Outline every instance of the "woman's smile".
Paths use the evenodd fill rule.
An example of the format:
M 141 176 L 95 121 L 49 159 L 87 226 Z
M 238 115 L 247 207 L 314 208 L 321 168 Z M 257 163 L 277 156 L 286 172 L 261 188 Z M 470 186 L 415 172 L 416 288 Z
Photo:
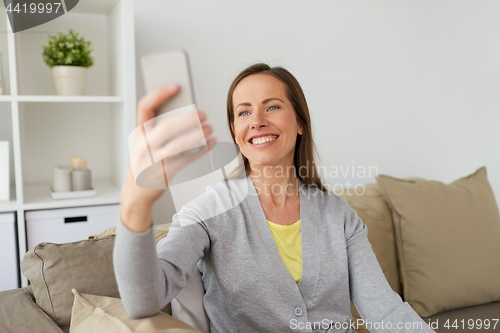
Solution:
M 265 134 L 267 135 L 258 136 L 254 137 L 249 140 L 250 145 L 254 148 L 259 149 L 268 147 L 275 143 L 275 142 L 279 137 L 279 135 L 278 135 L 273 134 L 269 135 Z

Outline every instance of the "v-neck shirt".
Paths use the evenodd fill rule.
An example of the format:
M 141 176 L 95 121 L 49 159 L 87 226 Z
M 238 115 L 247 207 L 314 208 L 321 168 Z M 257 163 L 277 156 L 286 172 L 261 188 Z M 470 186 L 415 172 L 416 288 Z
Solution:
M 282 260 L 297 284 L 299 284 L 302 273 L 302 249 L 300 219 L 291 225 L 281 225 L 267 220 L 277 248 Z

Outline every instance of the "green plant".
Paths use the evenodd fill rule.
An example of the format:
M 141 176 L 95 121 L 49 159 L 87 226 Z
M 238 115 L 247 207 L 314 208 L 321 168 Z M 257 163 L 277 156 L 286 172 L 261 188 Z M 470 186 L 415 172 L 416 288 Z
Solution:
M 49 67 L 60 66 L 78 66 L 89 67 L 94 64 L 94 59 L 91 55 L 92 49 L 90 48 L 91 42 L 86 40 L 82 37 L 79 38 L 77 33 L 70 28 L 68 33 L 62 31 L 54 35 L 49 35 L 47 39 L 49 45 L 43 46 L 43 52 L 42 54 L 45 62 Z

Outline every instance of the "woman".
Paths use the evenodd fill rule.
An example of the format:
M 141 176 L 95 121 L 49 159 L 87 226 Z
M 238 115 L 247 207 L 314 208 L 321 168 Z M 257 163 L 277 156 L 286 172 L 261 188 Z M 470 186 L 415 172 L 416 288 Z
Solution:
M 156 313 L 175 297 L 184 286 L 196 264 L 201 272 L 205 290 L 204 307 L 210 321 L 211 332 L 352 332 L 350 302 L 351 298 L 363 318 L 376 324 L 371 332 L 433 332 L 421 318 L 391 289 L 384 276 L 368 241 L 366 226 L 343 199 L 326 191 L 316 171 L 310 120 L 307 104 L 300 86 L 292 74 L 280 67 L 271 68 L 265 64 L 255 64 L 242 71 L 234 80 L 228 92 L 228 124 L 234 141 L 239 147 L 244 157 L 244 172 L 242 176 L 219 182 L 185 206 L 175 215 L 168 236 L 155 247 L 151 219 L 151 207 L 163 191 L 142 189 L 135 185 L 130 174 L 124 187 L 114 255 L 115 274 L 125 308 L 133 318 L 150 316 Z M 157 97 L 147 96 L 138 111 L 153 109 L 163 101 L 160 92 Z M 404 329 L 404 323 L 411 323 L 412 329 Z M 211 129 L 204 127 L 206 137 Z M 139 123 L 152 117 L 144 116 Z M 206 120 L 202 113 L 200 121 Z

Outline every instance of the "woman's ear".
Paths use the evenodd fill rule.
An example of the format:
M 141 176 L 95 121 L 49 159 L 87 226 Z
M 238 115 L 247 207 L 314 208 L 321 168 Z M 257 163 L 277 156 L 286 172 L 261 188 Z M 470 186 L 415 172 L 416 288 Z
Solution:
M 231 124 L 231 128 L 234 135 L 235 130 L 234 132 L 234 126 L 235 125 Z
M 297 133 L 300 135 L 302 135 L 303 131 L 302 125 L 299 123 L 298 124 L 298 128 Z

